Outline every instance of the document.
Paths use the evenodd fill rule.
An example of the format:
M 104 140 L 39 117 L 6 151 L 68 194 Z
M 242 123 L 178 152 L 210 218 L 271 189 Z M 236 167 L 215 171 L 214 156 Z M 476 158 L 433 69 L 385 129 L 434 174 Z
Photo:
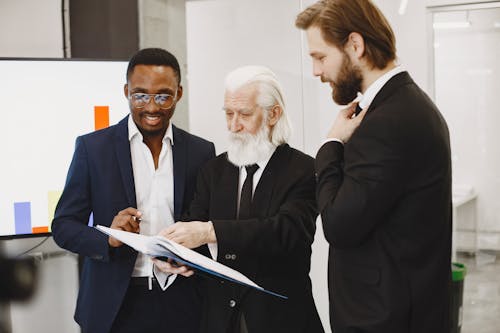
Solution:
M 136 250 L 152 257 L 164 260 L 171 259 L 180 264 L 188 266 L 196 271 L 209 274 L 217 278 L 221 278 L 232 282 L 251 287 L 263 292 L 285 299 L 289 298 L 265 289 L 257 284 L 241 273 L 186 247 L 160 236 L 148 236 L 110 228 L 104 226 L 98 225 L 96 229 L 123 242 Z

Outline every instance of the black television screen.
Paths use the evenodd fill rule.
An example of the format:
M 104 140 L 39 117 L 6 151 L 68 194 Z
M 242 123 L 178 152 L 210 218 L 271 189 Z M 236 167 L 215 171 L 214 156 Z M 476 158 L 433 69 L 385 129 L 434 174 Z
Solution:
M 0 132 L 0 152 L 1 160 L 0 185 L 0 238 L 30 237 L 50 234 L 53 214 L 64 185 L 68 168 L 72 157 L 76 137 L 117 122 L 129 112 L 127 101 L 123 92 L 127 63 L 122 61 L 30 60 L 0 58 L 0 72 L 2 76 L 0 83 L 0 102 L 2 125 Z

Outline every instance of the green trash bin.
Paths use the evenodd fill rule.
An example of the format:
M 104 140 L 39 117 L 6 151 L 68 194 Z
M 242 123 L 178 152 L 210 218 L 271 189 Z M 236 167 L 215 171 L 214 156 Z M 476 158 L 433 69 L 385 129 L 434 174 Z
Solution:
M 465 265 L 460 263 L 451 263 L 452 277 L 452 286 L 450 307 L 451 333 L 460 333 L 461 331 L 463 315 L 463 299 L 464 279 L 467 271 Z

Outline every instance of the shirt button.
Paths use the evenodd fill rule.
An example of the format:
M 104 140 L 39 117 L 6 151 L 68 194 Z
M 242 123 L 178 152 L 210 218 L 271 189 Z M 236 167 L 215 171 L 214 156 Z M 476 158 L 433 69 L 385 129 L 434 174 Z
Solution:
M 229 306 L 232 308 L 234 308 L 236 305 L 236 301 L 234 300 L 230 300 L 229 302 Z
M 226 260 L 230 260 L 231 258 L 231 254 L 225 254 L 225 258 Z
M 232 254 L 231 257 L 232 260 L 235 260 L 237 256 L 234 254 Z

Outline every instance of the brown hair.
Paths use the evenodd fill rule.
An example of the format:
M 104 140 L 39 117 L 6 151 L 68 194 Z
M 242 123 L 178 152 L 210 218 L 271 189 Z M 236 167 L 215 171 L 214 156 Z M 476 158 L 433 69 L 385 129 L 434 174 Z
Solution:
M 393 31 L 387 20 L 377 7 L 369 0 L 320 0 L 306 9 L 297 16 L 295 24 L 297 28 L 306 30 L 312 27 L 317 27 L 321 30 L 322 35 L 326 42 L 342 50 L 348 39 L 350 33 L 357 32 L 363 37 L 365 45 L 365 55 L 367 60 L 375 67 L 381 69 L 385 68 L 388 62 L 395 59 L 396 55 L 395 38 Z

